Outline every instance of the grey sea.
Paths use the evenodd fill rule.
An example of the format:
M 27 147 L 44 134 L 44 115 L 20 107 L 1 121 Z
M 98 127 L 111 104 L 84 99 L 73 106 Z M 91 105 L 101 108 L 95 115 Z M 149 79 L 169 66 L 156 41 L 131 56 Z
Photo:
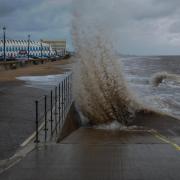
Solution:
M 138 99 L 147 107 L 169 114 L 177 118 L 180 118 L 180 56 L 152 56 L 150 57 L 125 57 L 121 58 L 124 66 L 123 68 L 125 73 L 125 77 L 128 82 L 130 88 Z M 161 82 L 156 86 L 152 83 L 159 74 L 164 74 L 167 78 L 163 78 Z M 169 76 L 172 78 L 167 77 Z

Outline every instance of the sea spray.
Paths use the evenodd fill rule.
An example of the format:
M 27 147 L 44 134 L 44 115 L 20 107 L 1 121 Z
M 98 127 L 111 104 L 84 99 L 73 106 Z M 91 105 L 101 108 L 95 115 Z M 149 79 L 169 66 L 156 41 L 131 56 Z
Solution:
M 99 124 L 111 122 L 116 120 L 117 121 L 124 125 L 127 124 L 133 115 L 135 109 L 133 106 L 132 98 L 129 92 L 124 79 L 121 70 L 120 64 L 116 62 L 118 62 L 116 57 L 113 52 L 113 48 L 107 40 L 102 35 L 94 34 L 94 38 L 91 31 L 91 39 L 87 39 L 88 35 L 86 35 L 86 32 L 80 33 L 79 32 L 74 33 L 74 43 L 76 50 L 76 62 L 74 65 L 74 88 L 76 104 L 85 118 L 88 119 L 91 124 Z

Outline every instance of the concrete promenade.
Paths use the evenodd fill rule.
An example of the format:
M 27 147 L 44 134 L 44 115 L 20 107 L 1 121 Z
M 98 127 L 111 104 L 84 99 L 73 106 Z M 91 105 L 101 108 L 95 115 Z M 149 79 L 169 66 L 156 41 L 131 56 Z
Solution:
M 46 94 L 50 94 L 50 90 L 55 87 L 50 83 L 46 83 L 47 87 L 43 86 L 43 88 L 38 89 L 43 82 L 43 80 L 39 81 L 39 87 L 30 87 L 25 85 L 27 85 L 25 81 L 21 81 L 16 79 L 17 77 L 28 76 L 38 76 L 53 75 L 61 74 L 67 71 L 66 67 L 71 62 L 68 60 L 60 60 L 62 61 L 57 61 L 36 66 L 28 66 L 23 68 L 19 68 L 15 70 L 3 71 L 0 70 L 0 170 L 1 168 L 1 162 L 13 156 L 19 148 L 22 143 L 34 132 L 35 128 L 35 105 L 34 101 L 38 99 Z M 57 86 L 59 82 L 57 79 Z
M 96 180 L 94 179 L 109 180 L 111 179 L 116 180 L 161 180 L 159 179 L 168 180 L 180 180 L 180 151 L 179 146 L 160 134 L 154 131 L 149 131 L 144 129 L 123 131 L 113 131 L 99 130 L 88 128 L 80 128 L 73 133 L 58 144 L 51 144 L 44 146 L 41 145 L 24 158 L 21 162 L 0 175 L 0 180 Z

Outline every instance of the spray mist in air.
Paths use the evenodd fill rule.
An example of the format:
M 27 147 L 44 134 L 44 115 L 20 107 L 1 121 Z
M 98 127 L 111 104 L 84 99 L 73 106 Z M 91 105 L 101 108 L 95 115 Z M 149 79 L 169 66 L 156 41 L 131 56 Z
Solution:
M 73 23 L 73 30 L 72 34 L 76 53 L 75 61 L 73 71 L 74 69 L 74 94 L 77 106 L 83 116 L 92 124 L 97 124 L 108 123 L 113 121 L 117 121 L 124 125 L 126 125 L 134 114 L 135 108 L 132 96 L 130 94 L 123 76 L 120 63 L 115 53 L 111 41 L 107 37 L 107 32 L 103 31 L 103 26 L 99 23 L 90 23 L 84 14 L 80 14 L 79 11 L 75 15 Z M 91 27 L 88 25 L 91 24 Z

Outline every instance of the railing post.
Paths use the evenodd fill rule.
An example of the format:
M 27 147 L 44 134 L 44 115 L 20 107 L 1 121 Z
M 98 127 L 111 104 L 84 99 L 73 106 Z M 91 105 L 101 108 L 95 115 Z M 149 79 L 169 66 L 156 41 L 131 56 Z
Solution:
M 57 87 L 55 87 L 55 124 L 56 136 L 57 134 Z
M 64 79 L 62 82 L 62 125 L 64 122 Z
M 68 77 L 68 105 L 70 109 L 70 74 Z
M 51 129 L 51 137 L 53 134 L 53 91 L 51 90 L 50 104 L 50 115 Z
M 47 139 L 47 130 L 48 132 L 47 125 L 47 97 L 45 94 L 44 99 L 44 109 L 45 123 L 45 130 L 44 128 L 45 134 L 45 143 Z
M 65 85 L 66 87 L 65 83 L 65 79 L 62 81 L 64 81 L 63 84 L 64 84 L 63 97 L 63 124 L 65 120 L 65 102 L 66 100 L 65 97 L 66 99 L 65 94 L 65 87 L 66 89 Z
M 65 109 L 66 97 L 66 83 L 64 78 L 64 96 L 63 94 L 64 98 L 64 104 L 63 102 L 64 108 L 64 121 L 65 119 Z
M 61 85 L 61 120 L 63 126 L 63 94 L 64 84 L 62 80 Z
M 67 112 L 67 77 L 69 76 L 66 76 L 65 83 L 66 83 L 65 94 L 66 99 L 65 100 L 66 104 L 65 102 L 65 115 Z
M 72 102 L 72 72 L 70 75 L 70 105 Z
M 59 100 L 58 98 L 59 104 L 59 109 L 58 107 L 59 113 L 59 130 L 61 126 L 60 127 L 61 115 L 61 105 L 60 98 L 61 100 L 61 95 L 60 90 L 61 92 L 60 82 L 59 85 L 59 91 L 58 96 Z
M 34 142 L 37 143 L 41 142 L 39 140 L 39 124 L 38 119 L 39 121 L 38 116 L 38 102 L 36 99 L 35 103 L 36 109 L 36 137 Z

